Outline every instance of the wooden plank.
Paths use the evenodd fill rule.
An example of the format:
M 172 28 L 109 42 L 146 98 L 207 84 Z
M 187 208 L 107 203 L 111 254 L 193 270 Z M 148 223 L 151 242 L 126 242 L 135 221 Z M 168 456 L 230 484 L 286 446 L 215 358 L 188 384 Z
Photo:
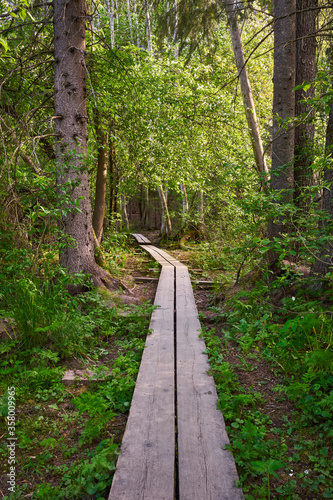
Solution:
M 184 266 L 172 256 L 167 253 L 159 248 L 152 245 L 148 246 L 142 246 L 142 248 L 152 255 L 152 257 L 160 263 L 167 263 L 171 264 L 176 267 L 179 266 Z
M 142 246 L 143 249 L 147 252 L 161 265 L 173 265 L 169 260 L 164 257 L 166 256 L 161 255 L 160 249 L 152 245 L 148 245 L 150 246 Z
M 150 325 L 154 332 L 147 337 L 146 346 L 144 351 L 126 428 L 121 448 L 121 454 L 118 459 L 116 472 L 112 484 L 109 500 L 174 500 L 175 438 L 174 395 L 174 267 L 167 263 L 162 269 L 155 299 L 155 305 L 162 306 L 153 312 Z
M 131 236 L 133 236 L 139 244 L 151 244 L 150 240 L 146 238 L 146 237 L 141 234 L 135 233 L 131 233 Z
M 179 500 L 240 500 L 244 498 L 242 490 L 236 487 L 235 483 L 238 477 L 234 460 L 230 452 L 221 448 L 229 443 L 222 414 L 217 408 L 217 395 L 213 378 L 206 373 L 209 368 L 207 357 L 203 352 L 205 348 L 204 341 L 199 336 L 200 325 L 187 267 L 176 267 L 176 329 L 177 351 L 176 355 L 177 365 L 177 411 L 179 496 Z
M 155 282 L 159 280 L 159 278 L 153 277 L 134 277 L 135 284 L 136 283 L 140 283 Z

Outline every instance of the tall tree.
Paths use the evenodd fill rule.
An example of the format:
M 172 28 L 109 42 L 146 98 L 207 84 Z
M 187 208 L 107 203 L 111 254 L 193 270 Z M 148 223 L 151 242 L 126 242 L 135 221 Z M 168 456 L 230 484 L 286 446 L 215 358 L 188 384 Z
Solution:
M 58 167 L 58 189 L 61 194 L 68 185 L 72 185 L 71 198 L 72 202 L 63 207 L 64 216 L 62 221 L 64 232 L 69 239 L 60 254 L 60 263 L 71 273 L 83 272 L 90 273 L 95 285 L 100 286 L 104 285 L 111 286 L 111 278 L 105 271 L 98 267 L 95 261 L 92 219 L 87 166 L 87 121 L 86 88 L 85 35 L 86 5 L 85 0 L 54 0 L 54 46 L 55 68 L 55 131 L 57 136 L 56 147 L 56 159 Z
M 294 130 L 292 126 L 287 127 L 283 121 L 294 117 L 295 111 L 295 95 L 294 91 L 296 71 L 296 46 L 295 42 L 296 36 L 296 0 L 275 0 L 274 11 L 274 40 L 273 109 L 273 142 L 272 146 L 271 187 L 279 198 L 279 203 L 285 204 L 293 200 L 293 186 Z M 286 229 L 285 222 L 282 217 L 271 219 L 268 226 L 268 233 L 271 240 L 280 236 Z M 277 256 L 270 251 L 267 256 L 272 264 Z
M 148 52 L 151 52 L 152 48 L 151 41 L 151 30 L 150 19 L 149 4 L 148 0 L 144 0 L 145 16 L 146 31 L 147 47 Z
M 114 4 L 114 0 L 106 0 L 106 4 L 109 18 L 110 32 L 110 46 L 112 50 L 114 48 L 115 40 L 115 36 L 114 17 L 114 12 L 115 8 Z
M 247 72 L 246 64 L 243 51 L 240 33 L 237 20 L 237 0 L 222 0 L 222 4 L 225 8 L 227 16 L 231 38 L 235 60 L 239 78 L 246 116 L 257 170 L 262 177 L 267 177 L 268 171 L 264 155 L 264 150 L 261 138 L 258 120 L 257 117 L 251 88 Z
M 301 122 L 295 129 L 295 150 L 294 173 L 294 185 L 295 189 L 294 193 L 295 203 L 300 207 L 304 207 L 308 198 L 305 196 L 300 197 L 304 188 L 313 184 L 313 175 L 311 167 L 313 160 L 313 154 L 315 127 L 314 123 L 308 115 L 311 111 L 311 106 L 305 101 L 314 97 L 314 85 L 308 86 L 314 81 L 316 74 L 316 37 L 315 37 L 318 0 L 296 0 L 296 85 L 299 86 L 306 82 L 307 86 L 296 90 L 295 95 L 295 116 L 300 118 Z
M 315 276 L 325 276 L 328 272 L 332 271 L 333 263 L 333 248 L 331 235 L 332 233 L 333 209 L 333 170 L 332 166 L 333 158 L 333 99 L 330 103 L 330 109 L 326 132 L 326 143 L 325 147 L 326 159 L 323 177 L 324 187 L 322 193 L 322 217 L 319 223 L 320 238 L 323 238 L 323 243 L 311 270 L 311 274 Z M 333 43 L 328 50 L 330 78 L 333 85 Z

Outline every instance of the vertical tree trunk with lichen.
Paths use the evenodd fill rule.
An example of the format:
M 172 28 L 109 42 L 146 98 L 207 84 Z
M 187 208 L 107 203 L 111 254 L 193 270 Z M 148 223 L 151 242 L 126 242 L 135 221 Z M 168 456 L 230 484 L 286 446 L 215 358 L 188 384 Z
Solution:
M 295 150 L 294 173 L 294 194 L 295 204 L 300 208 L 305 209 L 310 200 L 309 196 L 304 192 L 304 188 L 313 185 L 314 181 L 312 169 L 315 126 L 309 115 L 312 107 L 305 101 L 314 97 L 314 87 L 312 84 L 307 90 L 301 89 L 295 90 L 295 116 L 300 117 L 301 123 L 295 127 Z M 316 38 L 314 34 L 316 30 L 316 23 L 318 0 L 296 0 L 296 86 L 301 85 L 304 83 L 312 83 L 316 75 Z
M 54 0 L 54 40 L 55 74 L 55 131 L 57 135 L 56 148 L 56 158 L 58 170 L 58 176 L 57 180 L 59 195 L 71 184 L 70 200 L 63 208 L 63 230 L 66 236 L 66 243 L 60 253 L 60 264 L 73 274 L 79 272 L 90 273 L 95 285 L 100 286 L 104 284 L 111 285 L 110 277 L 105 271 L 98 267 L 95 261 L 91 206 L 89 188 L 87 164 L 87 122 L 86 89 L 85 36 L 86 4 L 85 0 Z

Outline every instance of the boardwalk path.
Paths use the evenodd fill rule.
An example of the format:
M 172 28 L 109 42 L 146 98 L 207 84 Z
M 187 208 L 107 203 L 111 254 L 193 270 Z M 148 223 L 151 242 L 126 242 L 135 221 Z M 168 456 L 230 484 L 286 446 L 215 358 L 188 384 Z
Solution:
M 232 454 L 222 448 L 229 443 L 222 414 L 216 409 L 217 397 L 213 379 L 207 373 L 209 368 L 203 340 L 199 338 L 200 324 L 187 268 L 165 252 L 149 244 L 148 240 L 140 235 L 133 235 L 144 249 L 162 266 L 154 304 L 160 307 L 153 312 L 150 327 L 153 331 L 147 338 L 119 458 L 108 500 L 240 500 L 244 498 L 241 489 L 236 488 L 237 472 Z

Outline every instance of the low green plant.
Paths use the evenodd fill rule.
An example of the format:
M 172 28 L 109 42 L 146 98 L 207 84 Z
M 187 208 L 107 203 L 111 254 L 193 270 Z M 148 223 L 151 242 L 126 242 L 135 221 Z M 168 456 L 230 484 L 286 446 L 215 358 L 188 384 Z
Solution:
M 114 444 L 110 438 L 102 441 L 90 455 L 89 458 L 74 463 L 69 467 L 63 465 L 61 469 L 62 475 L 61 486 L 55 487 L 45 482 L 37 486 L 36 490 L 32 497 L 33 499 L 44 500 L 79 499 L 87 495 L 100 500 L 105 498 L 105 494 L 110 487 L 118 453 L 118 445 Z
M 283 463 L 279 461 L 272 459 L 270 459 L 266 461 L 255 461 L 251 462 L 252 468 L 256 471 L 263 474 L 267 474 L 267 496 L 268 500 L 270 500 L 271 496 L 270 483 L 270 475 L 272 474 L 275 478 L 279 478 L 277 474 L 276 475 L 276 470 L 283 468 L 286 464 Z

